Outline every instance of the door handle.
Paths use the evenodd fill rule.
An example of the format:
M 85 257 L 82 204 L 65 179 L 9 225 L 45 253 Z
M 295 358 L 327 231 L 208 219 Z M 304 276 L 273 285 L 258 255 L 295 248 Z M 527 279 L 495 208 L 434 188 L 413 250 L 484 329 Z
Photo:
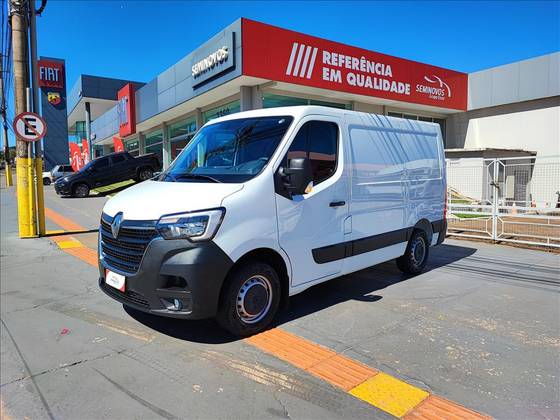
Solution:
M 328 205 L 331 207 L 335 207 L 344 206 L 346 204 L 345 201 L 334 201 L 336 202 L 332 202 Z

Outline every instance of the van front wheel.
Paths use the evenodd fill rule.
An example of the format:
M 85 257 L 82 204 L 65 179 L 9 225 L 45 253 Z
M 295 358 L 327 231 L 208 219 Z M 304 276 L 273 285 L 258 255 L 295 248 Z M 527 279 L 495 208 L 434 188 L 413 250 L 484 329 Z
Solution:
M 426 235 L 424 232 L 417 230 L 413 232 L 408 244 L 404 255 L 396 259 L 396 263 L 398 268 L 405 273 L 414 275 L 422 272 L 426 265 L 429 253 L 429 247 Z
M 221 327 L 235 335 L 243 337 L 253 335 L 266 329 L 271 323 L 278 310 L 280 302 L 281 289 L 279 277 L 275 270 L 266 263 L 258 262 L 251 262 L 234 270 L 227 279 L 222 292 L 217 316 L 217 320 Z

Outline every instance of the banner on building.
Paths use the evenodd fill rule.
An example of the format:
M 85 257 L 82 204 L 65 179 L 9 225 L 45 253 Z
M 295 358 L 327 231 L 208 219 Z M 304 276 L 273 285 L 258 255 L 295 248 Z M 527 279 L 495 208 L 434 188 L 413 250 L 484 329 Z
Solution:
M 386 99 L 450 109 L 466 110 L 468 78 L 467 74 L 425 64 L 342 44 L 245 19 L 242 19 L 242 29 L 243 75 L 283 82 Z
M 119 136 L 124 137 L 136 133 L 135 99 L 135 91 L 133 83 L 128 83 L 121 88 L 118 92 L 118 101 L 117 108 L 119 124 Z
M 82 139 L 81 144 L 82 142 L 82 160 L 84 164 L 84 166 L 88 164 L 90 161 L 90 154 L 89 147 L 88 143 L 86 139 Z
M 80 147 L 77 143 L 71 142 L 69 144 L 70 160 L 72 168 L 75 172 L 79 171 L 84 166 L 84 162 L 82 158 L 82 150 L 81 152 Z
M 124 149 L 124 145 L 122 139 L 116 136 L 114 136 L 113 139 L 114 147 L 114 151 L 117 152 L 122 152 L 126 149 Z

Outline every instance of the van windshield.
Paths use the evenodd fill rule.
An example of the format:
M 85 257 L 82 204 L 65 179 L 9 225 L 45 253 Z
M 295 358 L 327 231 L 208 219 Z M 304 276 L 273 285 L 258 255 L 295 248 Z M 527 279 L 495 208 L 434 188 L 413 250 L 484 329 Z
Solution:
M 244 182 L 254 177 L 264 168 L 285 134 L 293 119 L 290 115 L 269 117 L 246 118 L 225 121 L 209 125 L 202 128 L 173 162 L 169 168 L 158 177 L 158 181 L 171 182 L 214 182 L 237 183 Z

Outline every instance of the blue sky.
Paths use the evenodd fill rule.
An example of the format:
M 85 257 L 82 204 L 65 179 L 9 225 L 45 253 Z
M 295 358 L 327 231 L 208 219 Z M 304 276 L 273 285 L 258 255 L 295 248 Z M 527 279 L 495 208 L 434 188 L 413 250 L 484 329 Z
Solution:
M 482 1 L 391 2 L 341 1 L 313 2 L 279 1 L 211 2 L 151 1 L 66 1 L 49 0 L 43 16 L 38 20 L 40 54 L 67 59 L 68 85 L 72 86 L 79 74 L 83 73 L 143 81 L 149 81 L 230 23 L 242 16 L 313 35 L 384 53 L 466 72 L 470 72 L 560 50 L 560 2 Z
M 242 16 L 316 36 L 384 53 L 466 72 L 470 72 L 560 50 L 560 1 L 469 1 L 402 2 L 332 1 L 323 2 L 271 1 L 219 1 L 192 2 L 184 1 L 73 1 L 49 0 L 43 15 L 38 20 L 39 55 L 66 58 L 68 91 L 82 73 L 147 82 L 229 24 Z

